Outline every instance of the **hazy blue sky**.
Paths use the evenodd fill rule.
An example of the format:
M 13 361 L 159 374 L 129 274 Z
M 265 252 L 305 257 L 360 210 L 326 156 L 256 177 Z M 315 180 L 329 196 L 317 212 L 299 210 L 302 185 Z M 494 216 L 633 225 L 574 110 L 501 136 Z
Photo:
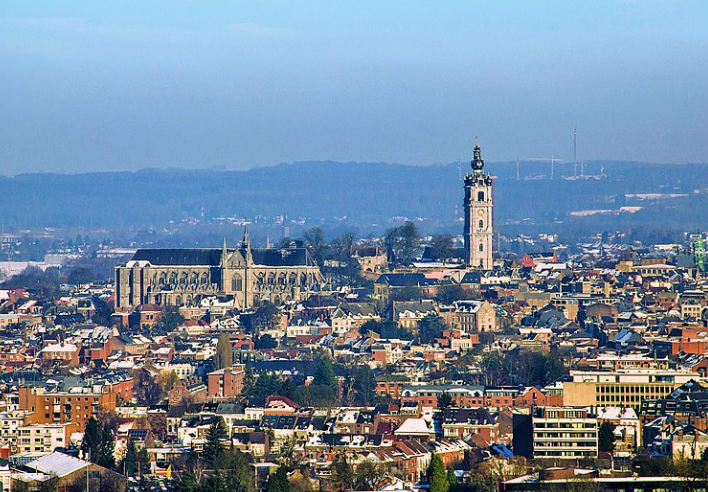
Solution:
M 419 164 L 467 160 L 478 133 L 487 161 L 557 156 L 571 160 L 573 126 L 579 127 L 579 158 L 637 160 L 661 162 L 706 162 L 708 153 L 708 1 L 657 1 L 383 1 L 137 1 L 12 1 L 0 3 L 0 175 L 39 170 L 69 172 L 174 166 L 242 168 L 301 160 L 378 161 Z

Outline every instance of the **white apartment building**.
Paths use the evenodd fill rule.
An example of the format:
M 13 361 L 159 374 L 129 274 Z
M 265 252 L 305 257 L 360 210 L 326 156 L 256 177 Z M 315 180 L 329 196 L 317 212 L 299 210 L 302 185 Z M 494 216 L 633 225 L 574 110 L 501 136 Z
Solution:
M 598 423 L 596 415 L 588 408 L 558 407 L 538 407 L 533 414 L 533 453 L 534 459 L 577 459 L 596 458 L 598 454 Z

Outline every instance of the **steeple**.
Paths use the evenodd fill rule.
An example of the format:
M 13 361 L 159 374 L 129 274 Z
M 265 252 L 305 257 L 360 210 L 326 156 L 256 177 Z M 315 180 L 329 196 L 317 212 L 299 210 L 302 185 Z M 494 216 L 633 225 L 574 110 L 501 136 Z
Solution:
M 250 243 L 250 236 L 248 230 L 248 226 L 246 225 L 244 229 L 244 234 L 242 244 L 242 248 L 247 250 L 250 249 L 251 244 Z
M 476 137 L 476 145 L 475 145 L 471 162 L 471 166 L 474 171 L 482 171 L 484 165 L 484 161 L 481 156 L 481 149 L 480 149 L 478 137 Z
M 227 261 L 227 255 L 228 255 L 226 243 L 226 239 L 225 236 L 223 240 L 222 257 L 221 259 L 222 267 L 226 267 Z
M 250 236 L 248 230 L 248 226 L 245 226 L 243 239 L 241 245 L 241 253 L 247 266 L 248 265 L 252 264 L 253 260 L 251 249 Z

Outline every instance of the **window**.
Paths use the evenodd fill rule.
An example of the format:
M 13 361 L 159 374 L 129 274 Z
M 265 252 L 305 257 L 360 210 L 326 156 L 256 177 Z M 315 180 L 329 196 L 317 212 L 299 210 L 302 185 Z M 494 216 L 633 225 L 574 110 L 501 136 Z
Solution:
M 479 191 L 478 194 L 478 201 L 484 201 L 485 197 L 485 195 L 483 191 Z
M 483 249 L 483 245 L 481 242 L 479 245 L 479 252 L 483 252 L 484 248 Z
M 242 277 L 236 273 L 232 279 L 232 290 L 235 291 L 241 291 L 243 288 Z
M 483 220 L 479 220 L 478 225 L 479 229 L 483 229 L 484 227 L 484 225 Z

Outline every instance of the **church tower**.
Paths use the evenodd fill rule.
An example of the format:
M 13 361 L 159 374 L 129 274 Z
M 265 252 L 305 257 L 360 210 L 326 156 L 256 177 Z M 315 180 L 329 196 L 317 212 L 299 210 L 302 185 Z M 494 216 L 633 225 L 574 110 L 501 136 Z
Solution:
M 477 140 L 471 163 L 472 170 L 464 177 L 464 187 L 465 191 L 464 200 L 465 220 L 463 233 L 465 262 L 466 266 L 488 270 L 493 269 L 493 192 L 493 180 L 490 174 L 484 172 L 484 162 L 481 156 L 481 151 Z

